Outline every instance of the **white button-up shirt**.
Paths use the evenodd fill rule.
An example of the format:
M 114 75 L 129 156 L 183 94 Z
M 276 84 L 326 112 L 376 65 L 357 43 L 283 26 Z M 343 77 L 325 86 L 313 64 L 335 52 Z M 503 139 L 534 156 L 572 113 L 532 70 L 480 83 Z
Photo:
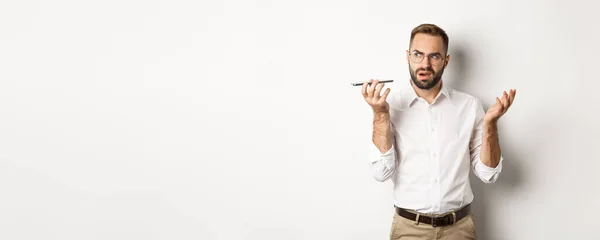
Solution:
M 394 204 L 399 207 L 426 213 L 444 213 L 460 208 L 472 202 L 474 198 L 469 181 L 469 172 L 472 165 L 476 176 L 486 183 L 495 182 L 502 168 L 503 157 L 495 168 L 488 167 L 481 162 L 480 157 L 483 133 L 483 118 L 485 114 L 481 101 L 473 96 L 442 85 L 440 92 L 432 104 L 417 96 L 409 81 L 399 92 L 390 93 L 387 100 L 390 106 L 390 119 L 393 143 L 391 149 L 382 154 L 373 143 L 373 155 L 370 159 L 373 177 L 379 181 L 385 181 L 389 179 L 393 182 Z

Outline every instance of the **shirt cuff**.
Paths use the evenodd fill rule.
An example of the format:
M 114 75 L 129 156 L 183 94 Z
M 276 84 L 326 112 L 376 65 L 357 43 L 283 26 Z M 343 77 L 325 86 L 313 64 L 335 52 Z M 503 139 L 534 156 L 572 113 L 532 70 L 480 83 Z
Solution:
M 391 147 L 389 150 L 382 154 L 380 150 L 374 145 L 373 144 L 372 156 L 370 159 L 372 164 L 373 163 L 374 163 L 382 160 L 386 162 L 394 161 L 395 159 L 395 149 L 393 143 Z
M 494 168 L 488 166 L 484 164 L 481 160 L 480 158 L 478 164 L 476 164 L 475 169 L 479 174 L 480 177 L 488 181 L 491 181 L 501 172 L 502 168 L 503 157 L 501 155 L 498 165 Z

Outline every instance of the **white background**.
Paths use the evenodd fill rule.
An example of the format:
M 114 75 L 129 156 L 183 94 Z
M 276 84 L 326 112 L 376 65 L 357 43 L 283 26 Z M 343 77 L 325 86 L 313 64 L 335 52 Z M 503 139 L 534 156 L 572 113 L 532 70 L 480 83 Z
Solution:
M 506 164 L 498 182 L 486 185 L 474 178 L 476 228 L 481 239 L 599 239 L 600 192 L 598 185 L 600 119 L 598 103 L 598 69 L 600 58 L 599 3 L 592 1 L 366 1 L 181 1 L 177 0 L 41 1 L 5 1 L 0 2 L 0 239 L 112 239 L 388 239 L 393 212 L 390 182 L 379 183 L 371 177 L 366 153 L 370 143 L 372 114 L 356 88 L 348 84 L 371 78 L 409 80 L 405 55 L 411 29 L 421 23 L 436 23 L 449 33 L 451 62 L 444 78 L 451 86 L 481 98 L 486 109 L 503 90 L 518 89 L 514 105 L 500 121 L 500 140 Z

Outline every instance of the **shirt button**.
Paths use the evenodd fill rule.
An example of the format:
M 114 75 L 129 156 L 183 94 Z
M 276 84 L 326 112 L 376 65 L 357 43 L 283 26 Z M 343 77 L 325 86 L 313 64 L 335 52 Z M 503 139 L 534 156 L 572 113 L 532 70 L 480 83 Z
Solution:
M 431 131 L 434 132 L 435 132 L 435 128 L 432 128 Z

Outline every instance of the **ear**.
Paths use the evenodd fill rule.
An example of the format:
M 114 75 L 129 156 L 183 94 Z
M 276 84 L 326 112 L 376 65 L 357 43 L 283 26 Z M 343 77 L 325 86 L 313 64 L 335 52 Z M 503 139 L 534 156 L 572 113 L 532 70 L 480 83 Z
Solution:
M 410 51 L 406 50 L 406 59 L 408 63 L 409 61 L 409 52 Z
M 450 55 L 447 55 L 445 59 L 445 61 L 444 68 L 445 66 L 446 68 L 449 63 L 450 59 Z

